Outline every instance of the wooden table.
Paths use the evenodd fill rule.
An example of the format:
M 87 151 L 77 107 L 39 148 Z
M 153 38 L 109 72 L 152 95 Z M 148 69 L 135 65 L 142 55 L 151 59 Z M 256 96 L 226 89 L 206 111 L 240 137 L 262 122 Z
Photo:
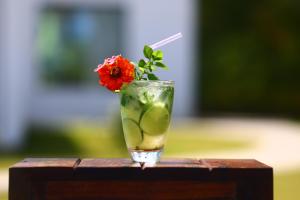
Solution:
M 28 158 L 16 164 L 9 169 L 9 200 L 81 200 L 116 199 L 169 199 L 184 200 L 189 199 L 212 200 L 273 200 L 273 172 L 272 168 L 262 163 L 255 160 L 237 160 L 203 159 L 199 160 L 193 159 L 177 159 L 163 160 L 155 166 L 146 166 L 143 170 L 139 164 L 134 164 L 128 159 L 97 159 L 59 158 L 47 159 L 49 158 Z

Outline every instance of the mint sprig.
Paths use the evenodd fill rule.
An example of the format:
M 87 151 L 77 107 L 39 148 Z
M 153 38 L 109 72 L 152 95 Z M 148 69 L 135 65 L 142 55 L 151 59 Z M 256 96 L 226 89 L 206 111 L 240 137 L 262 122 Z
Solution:
M 157 68 L 161 68 L 165 70 L 168 70 L 168 67 L 162 62 L 163 60 L 163 52 L 160 50 L 158 50 L 154 51 L 150 46 L 146 45 L 145 44 L 143 51 L 145 58 L 140 60 L 139 61 L 135 69 L 136 75 L 135 79 L 138 80 L 159 80 L 159 79 L 153 72 L 157 70 Z

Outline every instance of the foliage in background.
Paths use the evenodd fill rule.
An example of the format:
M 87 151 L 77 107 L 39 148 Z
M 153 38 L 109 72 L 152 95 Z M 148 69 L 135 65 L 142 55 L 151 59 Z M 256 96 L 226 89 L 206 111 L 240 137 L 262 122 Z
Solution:
M 300 116 L 300 58 L 299 54 L 300 50 L 300 14 L 299 10 L 300 6 L 300 1 L 295 0 L 287 1 L 276 0 L 272 1 L 263 0 L 249 1 L 248 2 L 235 0 L 223 1 L 209 0 L 211 1 L 202 1 L 201 5 L 202 13 L 200 17 L 201 23 L 201 80 L 198 85 L 201 87 L 200 101 L 201 111 L 205 113 L 220 112 L 241 112 L 267 114 L 294 115 Z

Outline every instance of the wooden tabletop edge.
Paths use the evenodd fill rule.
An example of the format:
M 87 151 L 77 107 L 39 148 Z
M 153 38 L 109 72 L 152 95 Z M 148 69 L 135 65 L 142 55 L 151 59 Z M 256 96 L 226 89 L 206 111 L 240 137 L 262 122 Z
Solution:
M 54 158 L 50 157 L 52 158 L 26 158 L 10 166 L 9 169 L 29 168 L 53 168 L 51 167 L 60 168 L 73 168 L 80 163 L 81 159 L 79 158 Z
M 140 168 L 139 163 L 133 163 L 130 159 L 122 158 L 88 158 L 84 159 L 76 158 L 27 158 L 9 167 L 9 169 L 30 168 L 73 168 L 73 170 L 85 168 Z M 181 158 L 170 158 L 168 159 L 162 159 L 161 162 L 156 165 L 146 165 L 147 168 L 194 168 L 214 170 L 214 169 L 223 168 L 240 169 L 244 168 L 251 169 L 273 169 L 272 167 L 259 161 L 255 159 L 203 159 Z

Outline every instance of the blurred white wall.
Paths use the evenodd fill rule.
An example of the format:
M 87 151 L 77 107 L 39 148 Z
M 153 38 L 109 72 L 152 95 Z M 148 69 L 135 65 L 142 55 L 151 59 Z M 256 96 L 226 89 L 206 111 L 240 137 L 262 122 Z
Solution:
M 150 44 L 178 32 L 182 32 L 184 37 L 177 41 L 162 48 L 165 54 L 165 61 L 171 69 L 167 72 L 160 72 L 161 79 L 175 79 L 175 93 L 174 116 L 180 117 L 192 114 L 194 106 L 194 69 L 195 18 L 196 10 L 195 1 L 177 0 L 160 1 L 156 0 L 75 0 L 71 1 L 59 0 L 1 0 L 0 15 L 0 39 L 1 43 L 0 50 L 0 101 L 0 146 L 7 148 L 17 146 L 22 140 L 24 129 L 29 122 L 34 121 L 46 123 L 56 123 L 75 118 L 89 118 L 105 116 L 109 113 L 112 105 L 118 105 L 118 97 L 106 91 L 100 90 L 96 84 L 90 87 L 49 89 L 40 83 L 35 48 L 37 23 L 39 14 L 45 6 L 51 5 L 58 6 L 90 6 L 104 8 L 120 7 L 124 13 L 122 40 L 124 44 L 124 55 L 133 60 L 137 60 L 141 57 L 144 44 Z
M 30 79 L 32 72 L 32 57 L 33 51 L 32 46 L 34 18 L 33 5 L 31 1 L 26 2 L 22 2 L 14 0 L 2 0 L 1 5 L 1 22 L 0 26 L 1 48 L 0 54 L 1 58 L 1 72 L 0 76 L 1 84 L 0 94 L 1 94 L 0 108 L 1 112 L 0 123 L 0 147 L 8 148 L 12 148 L 20 143 L 26 123 L 29 120 L 28 115 L 29 96 L 31 91 L 30 84 Z

